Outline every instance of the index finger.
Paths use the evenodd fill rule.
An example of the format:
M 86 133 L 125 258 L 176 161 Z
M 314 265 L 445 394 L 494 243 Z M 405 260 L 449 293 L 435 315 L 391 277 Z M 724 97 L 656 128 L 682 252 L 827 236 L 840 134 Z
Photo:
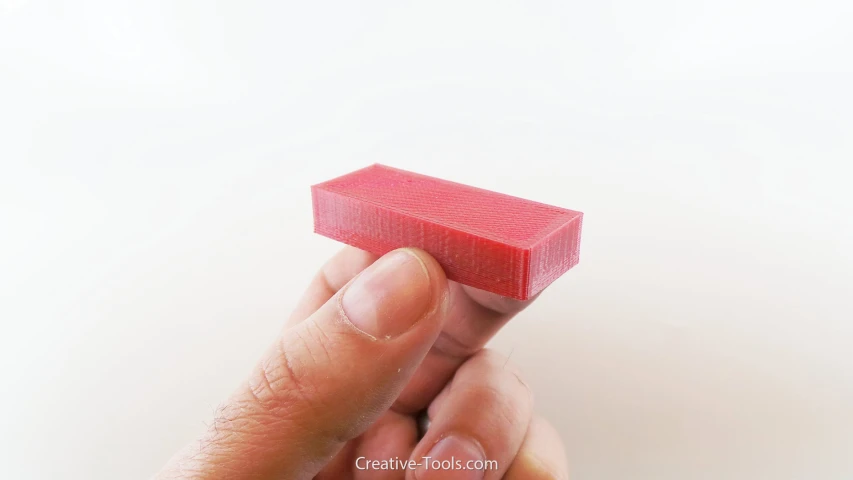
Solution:
M 441 334 L 393 406 L 394 410 L 405 413 L 414 413 L 426 408 L 453 376 L 457 369 L 468 359 L 482 350 L 488 341 L 511 319 L 530 305 L 537 297 L 522 301 L 505 297 L 454 282 L 449 282 L 450 308 Z

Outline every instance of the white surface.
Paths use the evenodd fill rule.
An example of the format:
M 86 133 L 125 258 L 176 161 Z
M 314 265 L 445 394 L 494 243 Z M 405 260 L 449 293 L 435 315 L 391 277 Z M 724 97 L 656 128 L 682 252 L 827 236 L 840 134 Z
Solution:
M 576 479 L 848 479 L 853 477 L 853 300 L 851 159 L 853 155 L 853 3 L 840 1 L 596 2 L 317 2 L 97 1 L 61 2 L 0 0 L 0 348 L 3 388 L 0 422 L 0 478 L 145 478 L 203 428 L 216 404 L 242 379 L 284 319 L 313 272 L 339 245 L 311 233 L 310 184 L 377 162 L 585 211 L 582 261 L 492 343 L 526 371 L 540 407 L 565 436 Z

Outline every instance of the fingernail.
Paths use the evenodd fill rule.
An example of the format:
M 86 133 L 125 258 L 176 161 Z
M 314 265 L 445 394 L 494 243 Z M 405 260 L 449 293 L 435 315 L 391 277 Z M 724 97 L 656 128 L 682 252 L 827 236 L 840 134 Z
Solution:
M 480 446 L 472 440 L 462 437 L 451 435 L 440 440 L 422 460 L 423 464 L 415 471 L 415 477 L 419 480 L 443 479 L 450 480 L 476 480 L 483 479 L 485 475 L 485 456 Z
M 359 329 L 368 334 L 378 338 L 390 338 L 405 332 L 423 316 L 429 306 L 431 297 L 429 275 L 421 260 L 410 250 L 402 249 L 391 252 L 360 273 L 344 293 L 341 303 L 348 320 Z

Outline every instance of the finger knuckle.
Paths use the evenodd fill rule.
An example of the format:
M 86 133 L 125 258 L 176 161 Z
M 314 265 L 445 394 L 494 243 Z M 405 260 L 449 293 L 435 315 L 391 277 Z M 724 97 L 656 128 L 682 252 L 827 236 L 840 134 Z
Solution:
M 471 394 L 475 395 L 492 406 L 497 417 L 511 423 L 521 417 L 530 415 L 533 407 L 533 395 L 530 386 L 523 378 L 520 371 L 508 361 L 507 357 L 491 350 L 483 350 L 474 357 L 462 368 L 467 370 L 461 373 L 467 378 L 465 388 L 470 390 Z
M 328 363 L 329 352 L 325 344 L 327 339 L 319 326 L 313 322 L 307 322 L 298 328 L 293 330 L 273 345 L 270 352 L 257 366 L 249 382 L 249 391 L 255 402 L 268 411 L 276 411 L 292 409 L 296 405 L 311 407 L 317 400 L 318 385 L 311 373 L 316 365 Z
M 509 357 L 498 352 L 492 349 L 483 349 L 471 358 L 462 368 L 469 371 L 475 371 L 482 372 L 479 376 L 483 373 L 492 374 L 513 374 L 520 378 L 521 376 L 520 370 L 516 367 Z

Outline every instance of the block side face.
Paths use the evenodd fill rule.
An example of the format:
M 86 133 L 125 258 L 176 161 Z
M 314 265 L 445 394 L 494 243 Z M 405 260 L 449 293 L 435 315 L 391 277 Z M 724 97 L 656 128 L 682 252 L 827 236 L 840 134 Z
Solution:
M 418 247 L 430 253 L 443 268 L 449 279 L 498 294 L 514 298 L 525 299 L 527 291 L 524 250 L 508 245 L 389 209 L 382 206 L 325 189 L 323 185 L 312 187 L 315 224 L 316 233 L 380 255 L 400 247 Z
M 531 294 L 531 271 L 532 249 L 524 249 L 522 253 L 522 267 L 523 275 L 520 287 L 523 294 L 518 298 L 525 301 L 536 294 Z
M 313 222 L 315 234 L 317 232 L 318 224 L 320 220 L 319 195 L 322 195 L 322 193 L 317 186 L 312 186 L 311 189 L 312 204 Z
M 528 248 L 580 213 L 548 205 L 439 179 L 379 165 L 375 165 L 318 185 L 324 189 L 383 206 L 391 210 L 470 233 L 477 236 L 516 246 Z
M 529 296 L 533 296 L 540 292 L 571 268 L 578 264 L 580 251 L 580 241 L 582 222 L 582 214 L 560 227 L 535 245 L 531 250 Z

